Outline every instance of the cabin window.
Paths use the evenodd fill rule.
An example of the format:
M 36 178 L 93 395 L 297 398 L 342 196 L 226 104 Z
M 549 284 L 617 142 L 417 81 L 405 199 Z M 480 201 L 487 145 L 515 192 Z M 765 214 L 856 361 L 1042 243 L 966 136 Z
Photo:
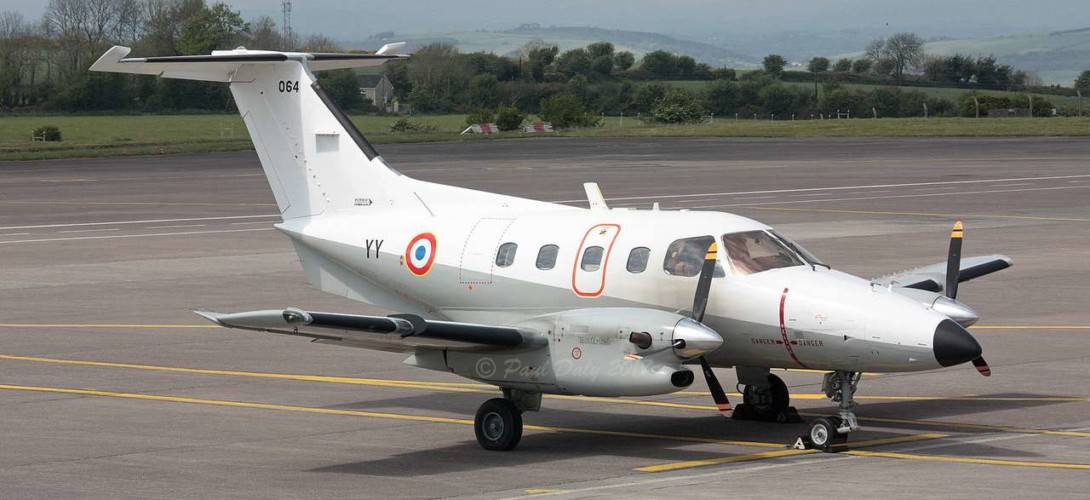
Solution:
M 585 271 L 592 272 L 597 271 L 601 268 L 601 264 L 604 252 L 604 248 L 600 246 L 592 246 L 586 248 L 583 253 L 580 265 L 581 269 Z
M 645 271 L 647 266 L 650 252 L 650 249 L 646 247 L 638 247 L 633 249 L 632 249 L 628 257 L 626 268 L 630 273 L 641 273 Z
M 558 245 L 552 244 L 547 244 L 540 247 L 536 261 L 536 267 L 541 270 L 550 270 L 555 266 L 559 248 Z
M 513 264 L 518 244 L 511 242 L 507 242 L 500 246 L 497 252 L 495 263 L 498 267 L 507 267 Z
M 709 246 L 715 240 L 711 235 L 676 240 L 668 247 L 664 261 L 663 268 L 667 274 L 685 277 L 693 277 L 699 275 Z M 722 277 L 726 274 L 718 261 L 712 277 Z

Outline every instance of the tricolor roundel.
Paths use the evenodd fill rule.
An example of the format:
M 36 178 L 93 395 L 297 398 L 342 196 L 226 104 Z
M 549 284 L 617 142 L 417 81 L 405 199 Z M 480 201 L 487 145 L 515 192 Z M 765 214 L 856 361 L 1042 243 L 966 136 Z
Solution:
M 436 239 L 434 235 L 430 233 L 422 233 L 412 238 L 405 251 L 405 262 L 406 266 L 411 273 L 417 276 L 424 276 L 429 272 L 435 259 L 436 243 Z

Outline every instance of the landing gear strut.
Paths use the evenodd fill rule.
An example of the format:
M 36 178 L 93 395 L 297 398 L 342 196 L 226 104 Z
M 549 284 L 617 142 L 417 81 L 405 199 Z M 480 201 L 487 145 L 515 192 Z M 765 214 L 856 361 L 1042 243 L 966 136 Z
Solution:
M 838 371 L 825 374 L 822 386 L 824 393 L 833 401 L 839 403 L 839 416 L 822 417 L 812 421 L 808 434 L 801 436 L 797 442 L 806 446 L 828 452 L 842 451 L 846 446 L 848 433 L 857 430 L 859 426 L 856 416 L 852 410 L 855 405 L 853 398 L 861 373 L 846 371 Z
M 752 420 L 785 423 L 793 423 L 802 422 L 796 410 L 790 406 L 790 398 L 789 391 L 785 383 L 777 375 L 767 374 L 766 379 L 768 384 L 745 384 L 743 391 L 743 403 L 736 406 L 731 417 L 738 420 Z
M 504 397 L 491 399 L 482 404 L 476 414 L 474 421 L 475 435 L 481 447 L 491 451 L 508 451 L 514 449 L 521 440 L 523 428 L 522 411 L 536 411 L 540 409 L 541 399 L 541 394 L 503 388 Z

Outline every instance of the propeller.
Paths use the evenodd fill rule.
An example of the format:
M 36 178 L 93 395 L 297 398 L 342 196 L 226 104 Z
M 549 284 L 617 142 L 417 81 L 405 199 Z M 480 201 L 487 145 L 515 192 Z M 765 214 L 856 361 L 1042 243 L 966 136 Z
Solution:
M 944 290 L 945 295 L 952 300 L 956 300 L 959 281 L 960 283 L 960 266 L 961 254 L 964 232 L 962 221 L 956 221 L 951 232 L 947 261 L 946 280 Z M 982 356 L 972 360 L 972 363 L 980 374 L 987 377 L 991 375 L 991 371 L 989 366 Z
M 703 322 L 712 280 L 717 262 L 717 243 L 713 240 L 707 248 L 705 258 L 699 276 L 692 312 L 692 319 L 698 322 Z M 732 410 L 730 403 L 722 387 L 710 365 L 702 354 L 698 359 L 711 394 L 720 412 L 725 416 Z

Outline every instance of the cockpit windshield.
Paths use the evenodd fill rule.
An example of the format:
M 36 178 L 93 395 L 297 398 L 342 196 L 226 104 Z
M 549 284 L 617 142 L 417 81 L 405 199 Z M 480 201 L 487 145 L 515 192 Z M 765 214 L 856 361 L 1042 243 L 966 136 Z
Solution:
M 780 240 L 786 245 L 799 254 L 808 264 L 819 265 L 825 267 L 830 267 L 815 255 L 791 239 L 775 231 L 770 230 L 769 232 L 774 236 Z
M 723 235 L 723 241 L 735 274 L 746 275 L 774 269 L 804 265 L 807 264 L 799 254 L 782 241 L 768 232 L 761 230 L 756 230 Z

